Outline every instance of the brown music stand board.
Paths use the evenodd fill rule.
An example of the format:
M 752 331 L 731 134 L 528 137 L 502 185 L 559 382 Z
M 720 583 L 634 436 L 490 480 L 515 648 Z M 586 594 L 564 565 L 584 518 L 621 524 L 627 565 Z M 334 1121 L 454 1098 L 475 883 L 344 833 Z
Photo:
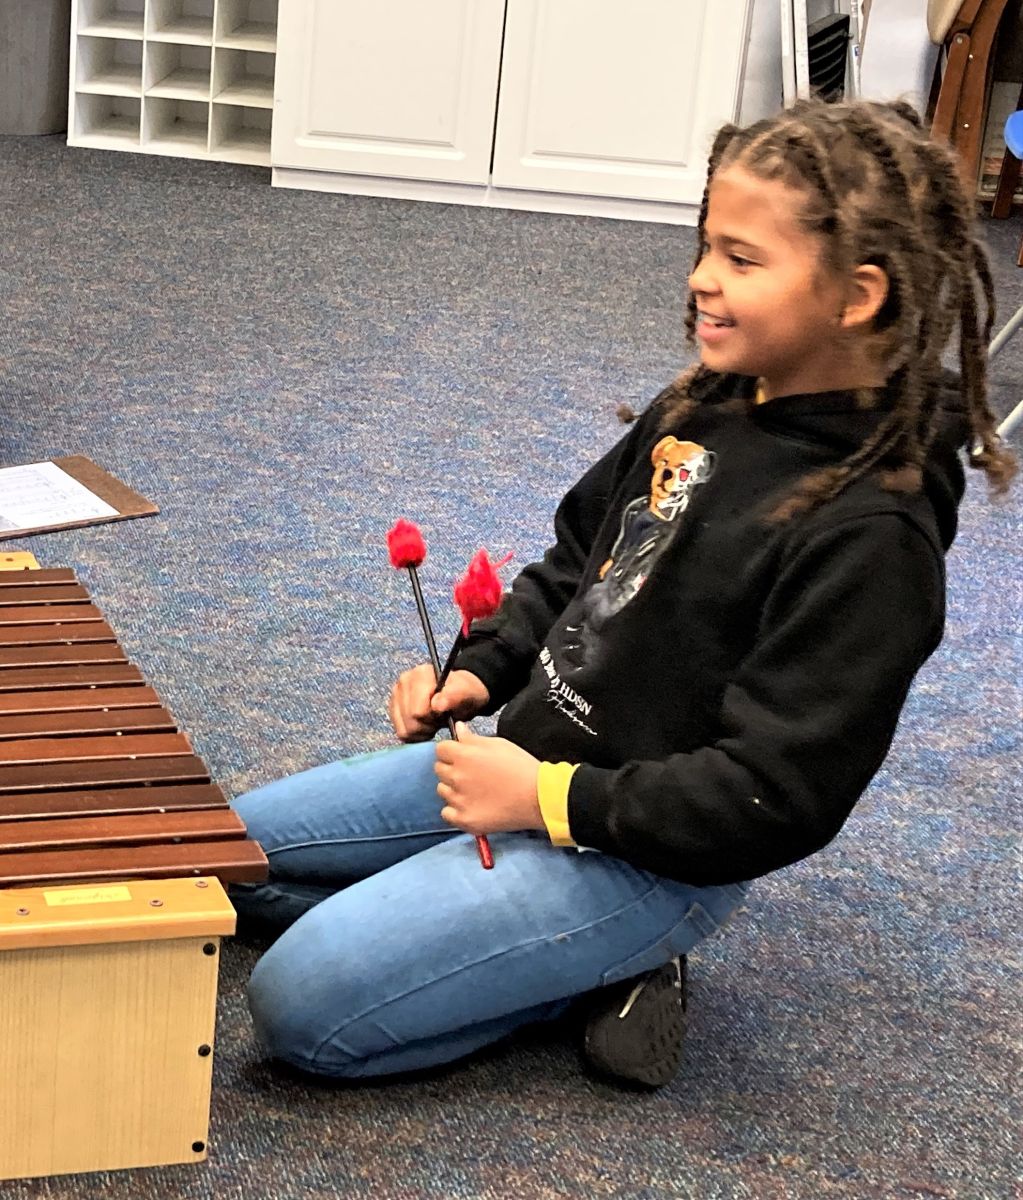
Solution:
M 156 505 L 127 486 L 87 457 L 75 455 L 52 459 L 45 462 L 0 469 L 0 540 L 157 514 L 159 510 Z

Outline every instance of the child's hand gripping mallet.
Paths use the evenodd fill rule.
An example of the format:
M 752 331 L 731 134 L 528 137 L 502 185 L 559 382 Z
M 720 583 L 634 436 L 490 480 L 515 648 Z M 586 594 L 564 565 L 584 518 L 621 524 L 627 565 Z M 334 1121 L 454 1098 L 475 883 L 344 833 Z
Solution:
M 386 536 L 391 565 L 398 569 L 407 569 L 412 583 L 417 606 L 439 690 L 442 671 L 431 626 L 417 575 L 417 567 L 425 560 L 426 546 L 418 527 L 409 521 L 400 518 Z M 484 869 L 491 869 L 493 865 L 492 851 L 486 836 L 476 834 L 475 841 L 480 860 Z M 458 741 L 455 720 L 449 715 L 448 726 L 451 737 Z

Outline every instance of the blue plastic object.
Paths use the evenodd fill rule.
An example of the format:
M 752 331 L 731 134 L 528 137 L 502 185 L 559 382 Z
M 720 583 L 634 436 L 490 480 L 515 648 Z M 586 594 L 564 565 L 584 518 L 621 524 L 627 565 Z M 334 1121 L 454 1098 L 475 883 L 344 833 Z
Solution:
M 1023 159 L 1023 110 L 1011 114 L 1007 120 L 1005 128 L 1005 141 L 1012 154 L 1018 158 Z

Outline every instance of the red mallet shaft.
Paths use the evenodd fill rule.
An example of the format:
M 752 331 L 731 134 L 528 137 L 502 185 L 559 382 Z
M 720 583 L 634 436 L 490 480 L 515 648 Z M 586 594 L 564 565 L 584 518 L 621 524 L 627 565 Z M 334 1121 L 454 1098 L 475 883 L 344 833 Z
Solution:
M 417 568 L 426 558 L 426 545 L 418 528 L 414 523 L 400 518 L 386 536 L 391 564 L 396 568 L 408 570 L 433 669 L 440 689 L 441 667 L 435 641 L 418 578 Z M 495 863 L 487 837 L 476 834 L 475 839 L 478 855 L 484 869 L 491 869 Z M 447 722 L 451 737 L 457 741 L 455 720 L 449 716 Z

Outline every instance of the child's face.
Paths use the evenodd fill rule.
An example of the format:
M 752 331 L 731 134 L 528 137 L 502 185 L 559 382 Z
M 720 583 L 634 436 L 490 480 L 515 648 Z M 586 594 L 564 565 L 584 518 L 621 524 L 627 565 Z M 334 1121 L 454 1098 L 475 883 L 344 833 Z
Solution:
M 767 396 L 819 391 L 858 385 L 846 381 L 845 340 L 840 337 L 844 295 L 843 281 L 821 262 L 822 239 L 806 231 L 795 217 L 804 202 L 803 193 L 779 181 L 762 180 L 737 165 L 718 172 L 711 185 L 703 257 L 688 280 L 700 314 L 696 330 L 703 364 L 716 372 L 735 372 L 763 379 Z

